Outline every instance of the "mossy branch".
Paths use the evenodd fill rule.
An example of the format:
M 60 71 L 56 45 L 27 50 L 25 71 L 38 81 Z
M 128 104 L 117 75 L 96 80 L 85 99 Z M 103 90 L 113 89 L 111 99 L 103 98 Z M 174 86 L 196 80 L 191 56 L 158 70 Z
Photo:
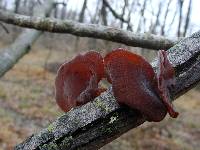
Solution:
M 97 149 L 103 146 L 111 141 L 115 139 L 125 132 L 141 124 L 146 121 L 142 117 L 138 112 L 124 107 L 120 107 L 114 99 L 111 88 L 98 97 L 92 102 L 90 102 L 78 108 L 76 108 L 70 111 L 57 119 L 45 129 L 31 136 L 24 141 L 20 144 L 15 147 L 16 150 L 31 150 L 35 149 L 40 150 L 55 150 L 66 149 L 70 150 L 75 149 L 83 149 L 92 150 Z M 199 60 L 200 52 L 200 31 L 195 33 L 191 36 L 184 39 L 168 50 L 168 57 L 176 71 L 176 83 L 175 88 L 171 91 L 171 95 L 174 99 L 183 94 L 190 89 L 200 81 L 200 58 Z M 156 61 L 152 62 L 152 64 L 156 71 Z

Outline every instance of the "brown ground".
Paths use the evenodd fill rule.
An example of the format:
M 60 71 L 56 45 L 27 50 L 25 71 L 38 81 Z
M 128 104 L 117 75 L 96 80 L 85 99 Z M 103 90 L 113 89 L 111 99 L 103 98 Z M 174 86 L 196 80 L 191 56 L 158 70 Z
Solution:
M 51 55 L 47 49 L 41 50 L 33 50 L 27 55 L 11 70 L 2 78 L 0 80 L 0 150 L 10 150 L 15 145 L 23 140 L 28 136 L 46 126 L 58 116 L 62 113 L 61 112 L 56 105 L 54 98 L 54 82 L 55 74 L 53 74 L 44 69 L 45 58 L 49 57 L 48 63 L 60 60 L 64 60 L 67 55 L 62 52 L 51 51 Z M 180 113 L 180 116 L 176 119 L 167 118 L 163 121 L 159 123 L 146 123 L 135 129 L 130 131 L 111 143 L 102 148 L 102 150 L 134 150 L 132 149 L 141 150 L 200 150 L 200 144 L 200 92 L 192 90 L 177 100 L 176 99 L 175 105 Z M 74 56 L 68 54 L 68 58 Z

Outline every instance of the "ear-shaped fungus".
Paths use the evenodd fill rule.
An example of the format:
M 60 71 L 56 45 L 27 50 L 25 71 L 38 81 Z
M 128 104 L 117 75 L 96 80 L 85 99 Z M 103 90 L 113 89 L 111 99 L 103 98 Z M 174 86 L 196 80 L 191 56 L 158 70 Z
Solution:
M 167 78 L 160 78 L 160 83 L 163 88 L 159 90 L 157 83 L 156 76 L 150 64 L 143 58 L 133 53 L 127 51 L 123 49 L 118 49 L 113 51 L 106 56 L 104 60 L 106 74 L 108 81 L 112 83 L 113 91 L 115 97 L 118 102 L 126 105 L 141 112 L 145 118 L 149 121 L 161 121 L 165 117 L 168 110 L 163 102 L 160 98 L 167 98 L 163 96 L 160 97 L 160 92 L 162 92 L 162 95 L 166 95 L 168 89 L 164 87 L 161 83 L 165 84 L 164 80 Z M 169 109 L 173 111 L 173 108 Z
M 57 103 L 62 110 L 66 112 L 70 110 L 72 108 L 76 106 L 84 104 L 92 100 L 102 92 L 106 90 L 104 89 L 98 88 L 98 84 L 101 79 L 103 78 L 104 74 L 104 70 L 103 59 L 102 57 L 99 53 L 92 51 L 89 52 L 83 55 L 79 55 L 69 62 L 64 63 L 58 70 L 55 82 L 56 96 L 55 95 L 56 101 Z
M 173 108 L 172 103 L 171 105 L 170 100 L 169 89 L 175 85 L 175 72 L 172 66 L 167 58 L 167 54 L 166 51 L 162 50 L 161 49 L 158 53 L 158 70 L 157 74 L 158 88 L 160 95 L 161 98 L 163 102 L 167 108 L 168 112 L 171 117 L 176 118 L 178 116 L 178 112 L 176 112 Z

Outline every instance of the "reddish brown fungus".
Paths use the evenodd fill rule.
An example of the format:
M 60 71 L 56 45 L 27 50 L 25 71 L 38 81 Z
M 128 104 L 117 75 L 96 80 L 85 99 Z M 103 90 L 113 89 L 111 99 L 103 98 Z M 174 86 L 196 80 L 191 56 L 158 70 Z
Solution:
M 153 69 L 149 63 L 142 57 L 127 51 L 123 49 L 118 49 L 113 51 L 106 56 L 104 60 L 105 69 L 106 71 L 106 75 L 108 79 L 112 84 L 114 96 L 119 103 L 124 104 L 128 106 L 141 112 L 148 121 L 160 121 L 166 116 L 167 110 L 172 117 L 176 117 L 178 115 L 174 115 L 175 112 L 171 106 L 169 101 L 169 97 L 168 88 L 171 84 L 165 84 L 175 76 L 172 72 L 173 69 L 167 59 L 165 54 L 162 50 L 158 53 L 164 55 L 158 55 L 164 60 L 159 60 L 160 67 L 161 71 L 159 71 L 158 79 L 161 81 L 157 82 L 156 74 L 154 73 Z M 164 73 L 168 74 L 163 77 Z
M 167 109 L 170 116 L 174 118 L 176 118 L 178 116 L 178 112 L 176 112 L 173 108 L 172 103 L 171 105 L 170 100 L 169 89 L 174 86 L 175 82 L 175 72 L 172 66 L 167 58 L 167 54 L 166 51 L 162 50 L 161 49 L 158 53 L 158 70 L 157 74 L 158 88 L 160 95 L 161 99 L 165 105 Z
M 92 51 L 89 52 L 84 55 L 79 55 L 75 57 L 72 61 L 65 63 L 59 68 L 56 79 L 55 83 L 56 87 L 56 99 L 57 103 L 63 111 L 67 111 L 76 106 L 84 104 L 87 102 L 92 100 L 106 90 L 98 87 L 98 83 L 102 78 L 106 77 L 108 81 L 112 84 L 113 92 L 116 99 L 119 103 L 129 106 L 129 107 L 137 110 L 149 121 L 161 121 L 165 117 L 168 112 L 171 117 L 177 117 L 178 113 L 174 110 L 172 105 L 170 101 L 169 89 L 173 86 L 175 81 L 174 79 L 175 73 L 173 68 L 168 59 L 165 51 L 161 50 L 158 53 L 158 70 L 156 75 L 152 67 L 145 59 L 140 56 L 123 49 L 117 49 L 107 54 L 103 61 L 102 57 L 99 53 Z
M 104 70 L 103 59 L 102 57 L 99 53 L 92 51 L 89 52 L 83 55 L 79 55 L 69 62 L 64 63 L 59 69 L 57 73 L 57 76 L 55 81 L 56 91 L 56 101 L 59 106 L 62 110 L 66 112 L 70 110 L 72 108 L 76 106 L 84 104 L 98 96 L 101 92 L 105 91 L 105 89 L 98 88 L 98 83 L 104 75 Z

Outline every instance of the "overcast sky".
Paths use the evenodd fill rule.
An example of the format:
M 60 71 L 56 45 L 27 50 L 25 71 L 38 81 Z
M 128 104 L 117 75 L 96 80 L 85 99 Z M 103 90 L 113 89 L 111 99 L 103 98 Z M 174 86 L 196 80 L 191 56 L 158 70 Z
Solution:
M 200 0 L 193 0 L 192 3 L 192 7 L 191 18 L 190 27 L 192 27 L 192 32 L 198 31 L 200 28 Z M 80 9 L 81 9 L 82 5 L 84 0 L 70 0 L 68 1 L 69 3 L 68 7 L 69 5 L 73 10 Z M 96 0 L 88 0 L 88 6 L 91 11 L 93 9 L 96 2 Z M 183 0 L 185 1 L 184 3 L 183 10 L 186 14 L 188 6 L 189 5 L 187 5 L 189 1 L 190 0 Z M 177 2 L 177 0 L 172 0 L 172 4 L 171 2 L 172 7 L 171 8 L 175 8 L 175 6 Z M 152 0 L 153 3 L 157 6 L 159 6 L 155 4 L 158 4 L 159 0 Z M 120 3 L 120 0 L 116 0 L 117 3 Z M 170 33 L 169 36 L 171 36 Z M 63 0 L 59 0 L 61 1 Z M 144 0 L 140 0 L 142 1 Z M 156 7 L 155 9 L 157 9 Z M 174 4 L 174 7 L 173 6 Z

